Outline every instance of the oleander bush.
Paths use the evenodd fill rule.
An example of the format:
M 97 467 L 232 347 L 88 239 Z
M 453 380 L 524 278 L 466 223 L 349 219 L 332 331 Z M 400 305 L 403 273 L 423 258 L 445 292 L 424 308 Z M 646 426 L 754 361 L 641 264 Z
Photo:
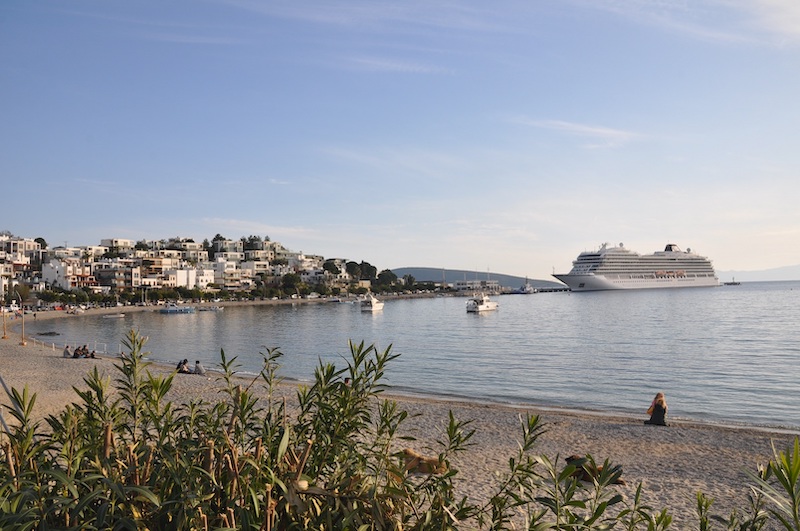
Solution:
M 236 375 L 236 360 L 219 354 L 224 397 L 218 401 L 175 404 L 168 399 L 174 375 L 159 376 L 148 371 L 143 337 L 131 330 L 124 342 L 128 351 L 119 358 L 113 383 L 95 369 L 85 377 L 86 390 L 76 390 L 79 400 L 41 421 L 31 415 L 36 398 L 27 388 L 7 390 L 10 426 L 3 422 L 0 444 L 0 529 L 165 530 L 201 529 L 286 530 L 292 529 L 347 530 L 507 529 L 558 530 L 597 529 L 666 530 L 673 520 L 666 509 L 657 510 L 643 504 L 641 483 L 630 500 L 625 500 L 612 485 L 621 476 L 621 468 L 607 461 L 598 465 L 591 456 L 569 463 L 534 453 L 536 442 L 545 429 L 538 416 L 522 418 L 519 448 L 489 502 L 480 504 L 457 494 L 453 484 L 459 472 L 450 465 L 453 457 L 468 450 L 473 432 L 469 423 L 450 416 L 443 438 L 432 451 L 441 467 L 416 468 L 403 457 L 409 438 L 401 433 L 409 414 L 392 401 L 381 398 L 383 373 L 396 354 L 352 342 L 346 368 L 319 363 L 313 384 L 297 391 L 297 408 L 290 411 L 278 391 L 280 350 L 267 348 L 259 376 L 243 383 Z M 800 531 L 800 448 L 796 439 L 793 449 L 774 453 L 776 458 L 753 474 L 749 508 L 724 518 L 711 514 L 712 499 L 697 494 L 698 529 L 759 530 L 775 521 L 786 530 Z M 596 473 L 591 483 L 578 480 L 580 469 Z

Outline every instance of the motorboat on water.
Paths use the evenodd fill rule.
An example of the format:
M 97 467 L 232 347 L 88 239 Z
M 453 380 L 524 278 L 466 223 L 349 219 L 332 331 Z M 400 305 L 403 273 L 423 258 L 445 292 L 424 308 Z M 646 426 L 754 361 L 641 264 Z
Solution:
M 382 310 L 384 306 L 384 302 L 376 298 L 372 293 L 369 293 L 359 300 L 360 311 L 365 312 L 372 312 Z
M 499 306 L 498 302 L 490 300 L 490 298 L 484 292 L 479 295 L 475 295 L 469 298 L 466 303 L 466 311 L 471 313 L 474 312 L 479 312 L 496 310 Z
M 510 292 L 510 293 L 515 294 L 533 294 L 538 293 L 538 289 L 532 286 L 526 277 L 525 283 L 519 288 Z
M 216 312 L 225 310 L 223 306 L 202 306 L 197 309 L 200 311 L 214 311 Z
M 689 249 L 682 251 L 676 244 L 666 244 L 664 251 L 643 255 L 630 251 L 621 244 L 617 246 L 602 245 L 599 250 L 583 252 L 573 261 L 573 266 L 569 274 L 554 274 L 553 276 L 567 285 L 573 291 L 584 291 L 692 287 L 708 287 L 719 286 L 719 280 L 709 259 L 694 253 Z
M 180 306 L 174 303 L 170 303 L 164 307 L 159 310 L 159 313 L 166 314 L 190 314 L 195 313 L 195 308 L 191 306 Z

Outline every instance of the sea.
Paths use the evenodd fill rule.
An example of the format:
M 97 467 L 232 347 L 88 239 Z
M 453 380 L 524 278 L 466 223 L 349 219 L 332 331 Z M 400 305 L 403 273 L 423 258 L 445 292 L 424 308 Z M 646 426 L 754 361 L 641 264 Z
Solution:
M 87 344 L 89 348 L 114 354 L 122 351 L 121 341 L 132 328 L 148 338 L 145 348 L 151 361 L 175 364 L 181 359 L 199 360 L 208 368 L 218 367 L 221 349 L 242 373 L 258 373 L 268 348 L 281 351 L 279 374 L 287 380 L 311 382 L 320 363 L 346 369 L 350 357 L 349 342 L 363 343 L 400 355 L 387 366 L 384 382 L 393 393 L 534 408 L 573 410 L 643 419 L 655 393 L 665 392 L 670 419 L 739 426 L 800 431 L 800 281 L 786 282 L 750 282 L 720 287 L 591 292 L 564 292 L 493 296 L 499 303 L 499 310 L 477 314 L 466 312 L 464 297 L 395 299 L 387 295 L 384 310 L 372 313 L 361 312 L 356 304 L 339 302 L 309 304 L 228 306 L 222 311 L 167 315 L 156 312 L 133 312 L 112 320 L 88 313 L 77 318 L 26 322 L 28 335 L 59 345 Z

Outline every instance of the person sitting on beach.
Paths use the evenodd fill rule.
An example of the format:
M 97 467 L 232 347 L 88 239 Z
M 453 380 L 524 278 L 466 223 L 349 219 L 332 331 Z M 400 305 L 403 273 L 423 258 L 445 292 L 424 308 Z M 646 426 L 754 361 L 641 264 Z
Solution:
M 191 372 L 188 366 L 188 359 L 185 359 L 178 363 L 177 368 L 178 372 L 181 373 L 190 374 Z
M 75 347 L 74 351 L 73 352 L 72 358 L 75 359 L 81 358 L 81 352 L 82 352 L 80 347 Z
M 666 421 L 667 411 L 667 405 L 663 392 L 658 392 L 647 411 L 647 413 L 651 415 L 649 420 L 645 420 L 644 424 L 668 426 Z
M 207 374 L 205 369 L 202 365 L 199 360 L 196 360 L 194 371 L 194 374 L 203 375 Z
M 71 353 L 68 345 L 66 345 L 64 350 L 63 353 L 63 357 L 66 358 L 70 358 L 72 357 L 72 353 Z

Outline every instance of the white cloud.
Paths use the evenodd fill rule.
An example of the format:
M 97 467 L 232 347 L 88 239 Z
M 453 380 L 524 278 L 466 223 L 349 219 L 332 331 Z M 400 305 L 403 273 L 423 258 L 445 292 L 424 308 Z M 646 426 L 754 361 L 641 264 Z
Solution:
M 402 28 L 406 25 L 414 26 L 441 27 L 466 30 L 491 30 L 497 28 L 491 23 L 492 15 L 499 12 L 494 9 L 485 9 L 482 4 L 474 4 L 481 7 L 472 7 L 461 3 L 446 1 L 420 0 L 405 2 L 379 1 L 375 0 L 362 1 L 346 0 L 323 2 L 266 2 L 250 0 L 219 0 L 226 5 L 258 13 L 263 15 L 323 24 L 357 27 L 366 29 L 385 28 Z
M 590 9 L 598 9 L 624 17 L 638 24 L 656 27 L 669 31 L 682 33 L 704 40 L 722 42 L 774 42 L 777 36 L 781 45 L 788 39 L 794 40 L 800 38 L 800 3 L 796 0 L 703 0 L 692 2 L 685 0 L 573 0 L 573 4 Z
M 522 117 L 512 118 L 513 122 L 536 127 L 562 132 L 569 135 L 590 138 L 600 142 L 599 144 L 591 144 L 586 147 L 618 147 L 628 143 L 642 136 L 637 133 L 603 126 L 583 124 L 559 120 L 533 120 Z
M 762 26 L 765 30 L 791 38 L 796 39 L 800 38 L 800 3 L 796 0 L 757 0 L 742 2 L 742 7 L 753 11 Z
M 418 74 L 433 73 L 452 73 L 452 70 L 444 69 L 439 67 L 405 61 L 374 57 L 360 57 L 350 59 L 349 62 L 354 68 L 362 70 L 388 72 L 394 72 Z

